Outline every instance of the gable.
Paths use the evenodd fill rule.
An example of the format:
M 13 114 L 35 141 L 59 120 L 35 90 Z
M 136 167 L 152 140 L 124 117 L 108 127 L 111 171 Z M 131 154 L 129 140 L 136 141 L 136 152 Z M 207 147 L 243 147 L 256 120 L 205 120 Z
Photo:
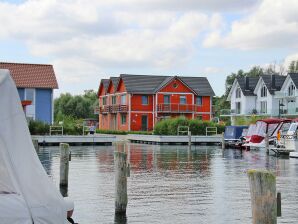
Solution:
M 255 93 L 257 95 L 262 87 L 265 85 L 267 89 L 267 91 L 270 95 L 270 92 L 269 92 L 267 87 L 263 79 L 264 78 L 260 78 L 258 82 L 254 91 L 254 95 Z
M 117 87 L 117 92 L 126 92 L 126 88 L 125 83 L 124 84 L 122 77 L 119 81 L 118 88 Z
M 230 101 L 232 97 L 234 90 L 235 92 L 237 88 L 241 86 L 239 85 L 237 79 L 235 79 L 231 88 L 227 97 L 227 101 Z M 242 90 L 241 91 L 242 93 Z
M 287 91 L 288 88 L 291 83 L 293 83 L 296 87 L 297 89 L 297 86 L 296 86 L 294 81 L 292 79 L 290 75 L 288 75 L 285 80 L 282 86 L 280 91 Z
M 112 82 L 112 80 L 110 80 L 107 90 L 107 93 L 114 93 L 114 86 Z
M 98 96 L 100 96 L 105 95 L 105 91 L 103 83 L 101 83 L 98 91 Z
M 165 85 L 165 86 L 161 88 L 158 92 L 186 92 L 193 93 L 193 90 L 191 89 L 187 86 L 181 81 L 177 78 L 175 78 L 173 79 L 166 84 Z

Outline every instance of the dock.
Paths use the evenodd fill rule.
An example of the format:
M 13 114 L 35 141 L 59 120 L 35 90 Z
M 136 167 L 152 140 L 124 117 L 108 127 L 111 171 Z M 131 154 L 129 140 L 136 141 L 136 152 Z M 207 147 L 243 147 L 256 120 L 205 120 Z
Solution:
M 276 156 L 283 155 L 289 155 L 291 151 L 292 152 L 297 151 L 294 149 L 280 148 L 270 148 L 270 150 L 274 152 Z
M 46 146 L 57 146 L 61 143 L 66 143 L 73 146 L 78 145 L 76 146 L 83 145 L 112 145 L 115 141 L 116 143 L 116 138 L 115 136 L 107 135 L 86 135 L 82 136 L 72 135 L 44 135 L 46 136 L 38 135 L 33 135 L 31 140 L 37 140 L 39 145 Z
M 189 137 L 186 135 L 175 136 L 155 135 L 138 135 L 131 134 L 127 135 L 127 140 L 130 142 L 134 143 L 149 144 L 170 145 L 188 145 L 189 141 Z M 214 135 L 210 136 L 191 136 L 191 144 L 194 145 L 216 145 L 221 144 L 222 139 L 222 135 Z

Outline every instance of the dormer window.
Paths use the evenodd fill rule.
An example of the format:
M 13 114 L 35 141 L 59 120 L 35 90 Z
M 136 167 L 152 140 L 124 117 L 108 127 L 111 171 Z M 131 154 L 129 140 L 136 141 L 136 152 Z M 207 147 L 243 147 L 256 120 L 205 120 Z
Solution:
M 265 85 L 263 85 L 261 89 L 261 97 L 267 97 L 267 89 Z
M 288 96 L 295 96 L 296 87 L 295 87 L 293 83 L 292 82 L 288 88 Z
M 241 90 L 239 86 L 236 90 L 236 98 L 241 98 Z

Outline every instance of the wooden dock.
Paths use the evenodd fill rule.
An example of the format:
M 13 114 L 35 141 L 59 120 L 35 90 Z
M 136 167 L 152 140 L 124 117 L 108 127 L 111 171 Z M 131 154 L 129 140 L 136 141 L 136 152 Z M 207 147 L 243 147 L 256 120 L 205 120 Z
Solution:
M 131 134 L 127 135 L 127 140 L 133 143 L 151 144 L 170 145 L 188 145 L 189 141 L 189 137 L 185 135 L 181 136 L 172 136 L 152 135 L 138 135 Z M 214 135 L 210 136 L 191 136 L 191 144 L 194 145 L 216 145 L 221 144 L 222 139 L 222 135 Z
M 70 135 L 48 135 L 44 136 L 38 135 L 33 135 L 31 140 L 37 140 L 39 145 L 48 146 L 57 146 L 61 143 L 67 143 L 72 146 L 77 145 L 112 145 L 114 141 L 115 142 L 116 142 L 116 138 L 115 136 L 107 135 L 86 135 L 82 136 Z

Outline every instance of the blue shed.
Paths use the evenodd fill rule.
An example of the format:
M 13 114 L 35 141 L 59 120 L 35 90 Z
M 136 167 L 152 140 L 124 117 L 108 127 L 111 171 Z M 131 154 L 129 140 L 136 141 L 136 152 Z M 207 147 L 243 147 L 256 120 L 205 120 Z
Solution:
M 58 89 L 58 85 L 53 67 L 52 65 L 42 64 L 34 64 L 16 63 L 12 63 L 0 62 L 0 69 L 6 69 L 10 70 L 11 75 L 17 87 L 21 102 L 22 101 L 29 101 L 31 105 L 27 105 L 24 109 L 27 119 L 39 120 L 51 124 L 53 123 L 53 114 L 54 110 L 53 99 L 53 95 L 54 89 Z

